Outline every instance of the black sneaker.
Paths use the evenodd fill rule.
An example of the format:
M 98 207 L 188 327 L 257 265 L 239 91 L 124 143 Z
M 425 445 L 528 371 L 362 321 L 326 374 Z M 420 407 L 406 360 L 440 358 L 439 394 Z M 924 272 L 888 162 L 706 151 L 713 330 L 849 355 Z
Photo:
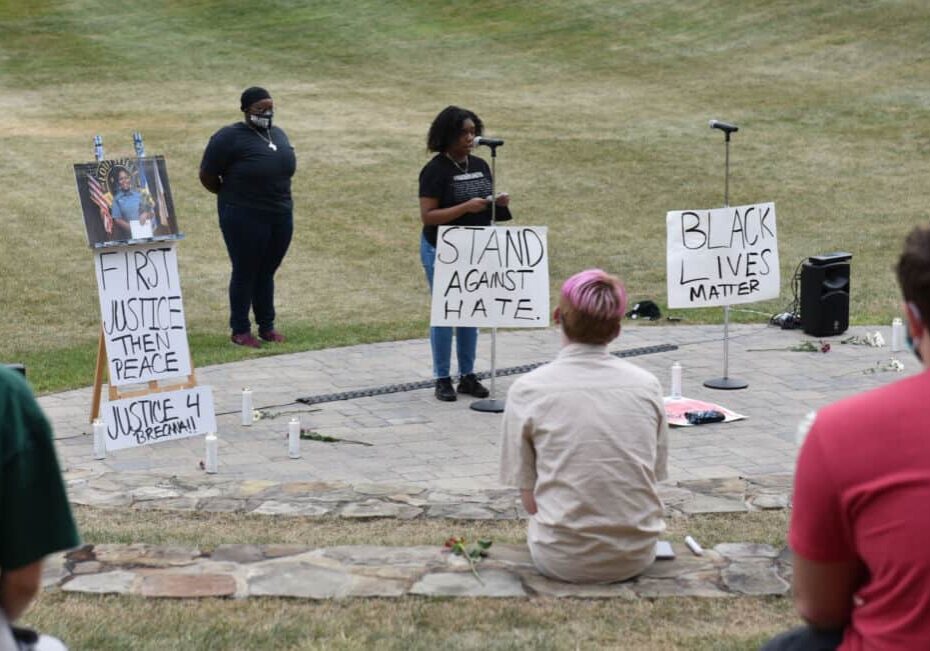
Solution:
M 456 393 L 452 384 L 451 378 L 446 377 L 437 379 L 435 385 L 435 397 L 441 401 L 456 401 L 457 399 Z
M 468 394 L 478 398 L 485 398 L 489 396 L 489 392 L 487 388 L 482 385 L 476 375 L 473 373 L 461 377 L 457 389 L 458 393 Z

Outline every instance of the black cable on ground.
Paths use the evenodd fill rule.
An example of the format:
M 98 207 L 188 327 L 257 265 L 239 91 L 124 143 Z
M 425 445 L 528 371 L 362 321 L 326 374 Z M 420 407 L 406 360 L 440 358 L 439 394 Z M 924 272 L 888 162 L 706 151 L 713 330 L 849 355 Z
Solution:
M 298 398 L 297 402 L 310 405 L 402 392 L 433 388 L 436 380 L 424 380 L 413 382 L 386 385 L 379 387 L 366 388 L 350 391 Z M 631 357 L 655 353 L 677 350 L 679 346 L 670 344 L 662 344 L 649 346 L 613 352 L 612 355 L 621 358 Z M 539 362 L 495 370 L 497 377 L 526 373 L 543 365 L 548 362 Z M 475 374 L 481 379 L 486 379 L 490 377 L 490 372 L 482 372 Z

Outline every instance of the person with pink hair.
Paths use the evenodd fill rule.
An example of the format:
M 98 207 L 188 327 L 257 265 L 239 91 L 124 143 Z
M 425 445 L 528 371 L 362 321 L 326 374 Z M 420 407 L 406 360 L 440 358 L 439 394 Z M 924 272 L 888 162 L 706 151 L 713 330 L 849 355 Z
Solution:
M 579 583 L 608 583 L 633 578 L 654 562 L 657 538 L 664 529 L 663 506 L 657 492 L 657 481 L 666 478 L 668 428 L 659 381 L 651 374 L 608 353 L 607 345 L 619 336 L 628 296 L 620 280 L 599 269 L 589 269 L 573 276 L 564 282 L 554 320 L 561 326 L 563 347 L 555 360 L 517 379 L 508 392 L 501 436 L 500 482 L 520 489 L 523 506 L 530 516 L 527 541 L 535 567 L 550 578 Z

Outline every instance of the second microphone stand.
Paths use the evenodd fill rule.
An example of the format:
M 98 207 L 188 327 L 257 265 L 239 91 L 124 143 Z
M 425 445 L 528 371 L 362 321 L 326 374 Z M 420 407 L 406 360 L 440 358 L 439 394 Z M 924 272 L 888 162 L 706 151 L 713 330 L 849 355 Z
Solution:
M 749 384 L 742 380 L 734 378 L 728 376 L 728 338 L 730 305 L 724 305 L 723 376 L 706 380 L 703 385 L 708 388 L 724 390 L 735 390 L 747 388 Z M 722 130 L 725 135 L 725 198 L 724 207 L 729 207 L 728 187 L 729 175 L 729 149 L 731 133 L 737 130 L 737 127 L 711 121 L 711 127 Z
M 496 344 L 497 326 L 491 329 L 491 360 L 490 393 L 489 398 L 474 401 L 470 404 L 470 408 L 479 412 L 492 413 L 500 413 L 504 411 L 505 400 L 496 399 Z M 497 144 L 489 143 L 483 143 L 490 147 L 491 151 L 491 227 L 496 226 L 496 204 L 497 200 L 496 189 L 496 170 Z

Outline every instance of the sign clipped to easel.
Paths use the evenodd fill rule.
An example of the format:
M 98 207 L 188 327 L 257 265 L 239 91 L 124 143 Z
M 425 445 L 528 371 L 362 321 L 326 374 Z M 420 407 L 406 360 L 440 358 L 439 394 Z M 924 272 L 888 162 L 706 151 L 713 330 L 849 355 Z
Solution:
M 197 386 L 188 344 L 176 250 L 177 241 L 184 237 L 178 231 L 164 158 L 145 156 L 140 134 L 133 134 L 137 157 L 105 161 L 100 137 L 95 138 L 97 162 L 74 165 L 88 243 L 94 250 L 94 264 L 101 314 L 101 328 L 90 420 L 101 416 L 106 426 L 106 449 L 110 451 L 217 431 L 211 388 Z M 108 401 L 100 413 L 104 367 L 108 376 Z

